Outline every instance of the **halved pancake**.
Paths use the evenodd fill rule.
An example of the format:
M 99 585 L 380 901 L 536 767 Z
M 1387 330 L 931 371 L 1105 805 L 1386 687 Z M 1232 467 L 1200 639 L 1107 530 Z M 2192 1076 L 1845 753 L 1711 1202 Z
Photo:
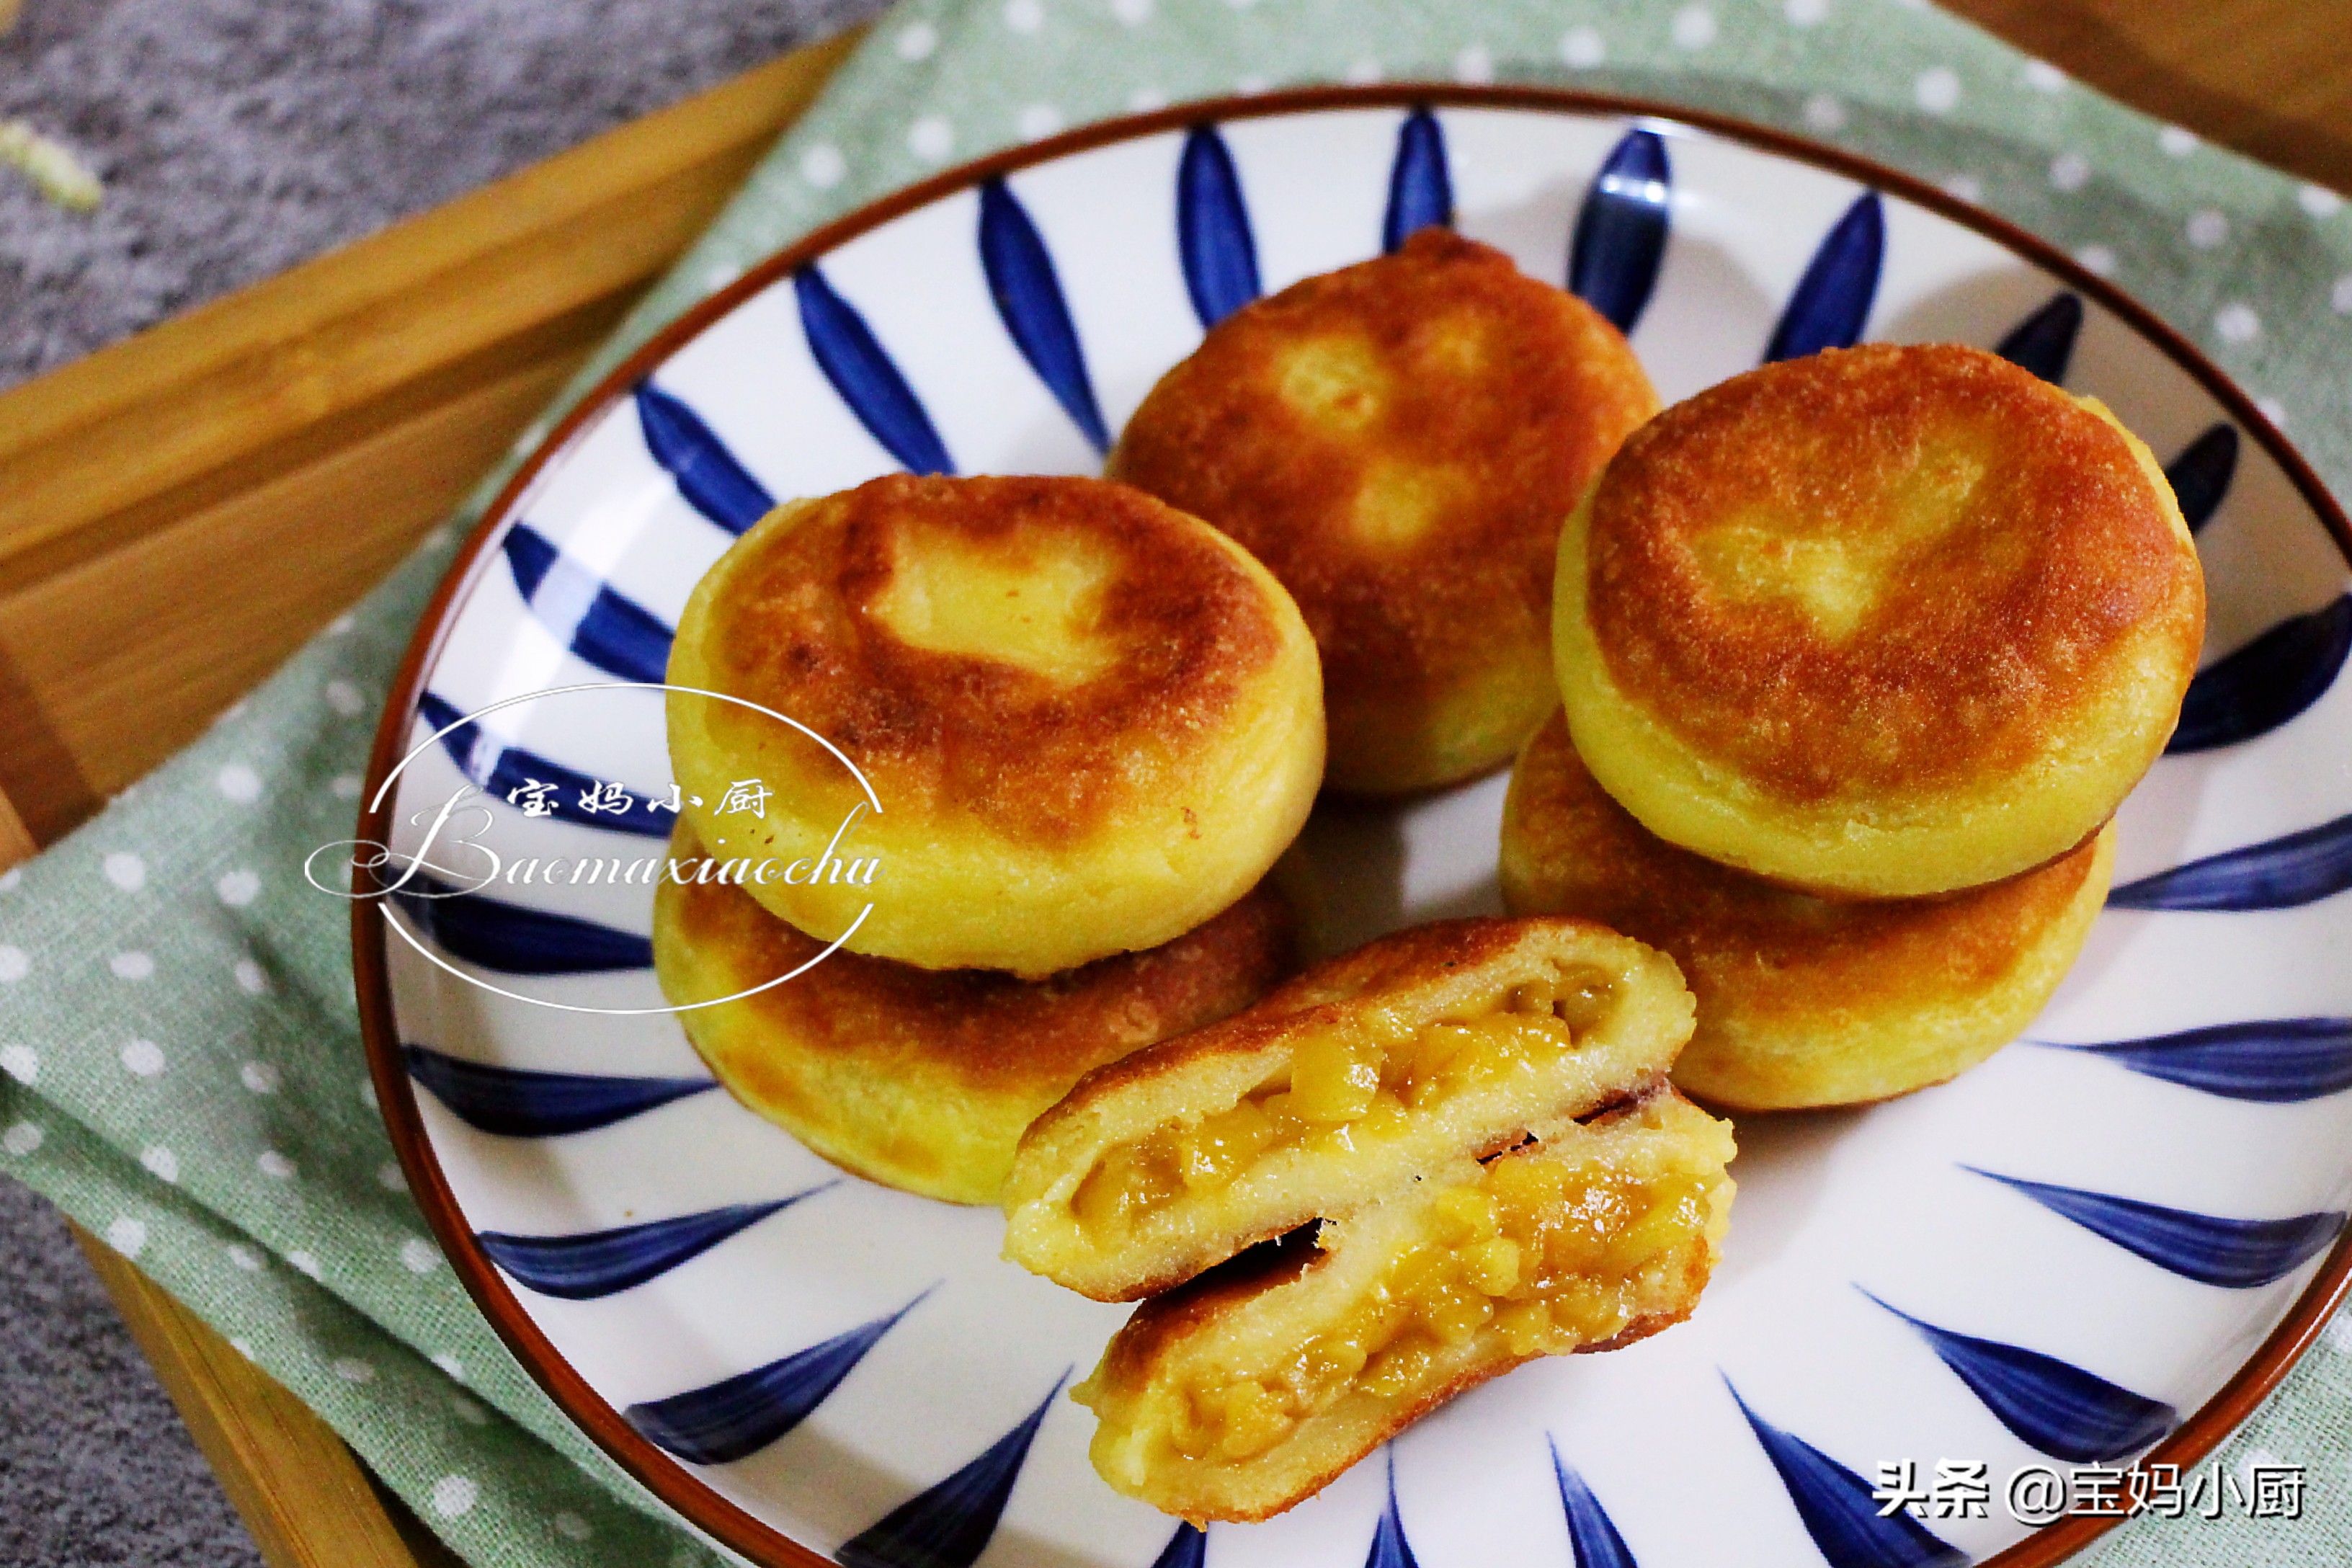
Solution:
M 1262 1520 L 1298 1503 L 1417 1417 L 1459 1393 L 1538 1356 L 1619 1348 L 1687 1317 L 1707 1279 L 1729 1217 L 1732 1130 L 1664 1087 L 1639 1101 L 1477 1165 L 1465 1165 L 1372 1207 L 1261 1249 L 1143 1305 L 1110 1342 L 1100 1367 L 1072 1394 L 1101 1417 L 1090 1456 L 1113 1488 L 1195 1522 Z
M 1134 1300 L 1160 1291 L 1312 1219 L 1340 1219 L 1437 1173 L 1549 1133 L 1660 1082 L 1693 1028 L 1692 1002 L 1671 959 L 1641 943 L 1581 920 L 1532 918 L 1448 921 L 1402 931 L 1316 967 L 1229 1020 L 1146 1049 L 1090 1074 L 1024 1134 L 1004 1188 L 1008 1258 L 1097 1300 Z

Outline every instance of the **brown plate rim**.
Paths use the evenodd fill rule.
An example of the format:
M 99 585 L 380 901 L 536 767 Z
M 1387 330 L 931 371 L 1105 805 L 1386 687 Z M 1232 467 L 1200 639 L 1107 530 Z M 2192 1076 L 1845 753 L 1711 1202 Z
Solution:
M 447 569 L 404 654 L 379 724 L 361 799 L 369 803 L 406 749 L 408 728 L 425 675 L 451 629 L 453 611 L 492 562 L 509 510 L 583 428 L 664 360 L 747 299 L 846 242 L 908 212 L 994 177 L 1083 152 L 1202 124 L 1342 110 L 1428 106 L 1538 110 L 1680 125 L 1831 171 L 1934 212 L 1990 237 L 2126 321 L 2187 371 L 2279 465 L 2352 564 L 2352 524 L 2314 471 L 2248 396 L 2179 330 L 2048 242 L 1914 176 L 1859 155 L 1733 117 L 1655 100 L 1555 88 L 1401 82 L 1362 87 L 1315 87 L 1183 104 L 1099 122 L 969 163 L 869 203 L 772 256 L 694 305 L 630 353 L 570 410 L 502 488 Z M 382 1113 L 411 1190 L 460 1280 L 509 1350 L 560 1408 L 625 1468 L 698 1530 L 752 1560 L 782 1568 L 833 1568 L 829 1560 L 752 1516 L 641 1435 L 572 1368 L 522 1307 L 468 1229 L 424 1131 L 394 1025 L 379 898 L 352 900 L 353 961 L 362 1034 Z M 2347 1231 L 2276 1327 L 2232 1377 L 2137 1465 L 2192 1467 L 2250 1416 L 2317 1335 L 2352 1283 L 2352 1231 Z M 2051 1568 L 2083 1549 L 2119 1521 L 2075 1514 L 2041 1528 L 1979 1568 Z M 354 836 L 362 842 L 389 842 L 390 810 L 363 804 Z

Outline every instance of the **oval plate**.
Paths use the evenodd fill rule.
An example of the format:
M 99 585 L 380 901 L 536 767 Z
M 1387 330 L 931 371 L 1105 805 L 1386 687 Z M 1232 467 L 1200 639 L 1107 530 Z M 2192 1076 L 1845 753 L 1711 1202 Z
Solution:
M 2112 1521 L 2077 1515 L 2033 1531 L 2005 1507 L 2010 1477 L 2134 1456 L 2186 1466 L 2227 1436 L 2319 1330 L 2352 1270 L 2340 1233 L 2352 1188 L 2352 696 L 2336 677 L 2352 637 L 2344 515 L 2247 398 L 2156 317 L 2035 239 L 1895 172 L 1742 124 L 1654 105 L 1532 89 L 1325 89 L 1181 109 L 1087 129 L 947 174 L 825 228 L 691 310 L 586 398 L 509 487 L 451 572 L 409 651 L 379 736 L 360 837 L 415 846 L 418 816 L 472 782 L 509 860 L 658 855 L 668 782 L 658 698 L 624 686 L 523 701 L 434 741 L 464 713 L 552 688 L 660 680 L 669 630 L 697 577 L 773 499 L 834 491 L 890 469 L 1086 472 L 1147 390 L 1227 310 L 1448 218 L 1617 318 L 1669 403 L 1759 361 L 1860 338 L 1981 343 L 2107 403 L 2169 463 L 2210 574 L 2211 656 L 2174 750 L 2123 809 L 2116 892 L 2077 968 L 2022 1043 L 1951 1084 L 1864 1110 L 1742 1119 L 1736 1224 L 1711 1289 L 1689 1323 L 1619 1353 L 1538 1363 L 1458 1400 L 1282 1519 L 1200 1534 L 1108 1490 L 1086 1461 L 1093 1418 L 1062 1396 L 1124 1318 L 1000 1261 L 1001 1219 L 848 1179 L 711 1088 L 673 1016 L 551 1010 L 656 1008 L 646 887 L 515 882 L 446 906 L 425 935 L 412 907 L 355 904 L 355 959 L 372 1068 L 409 1180 L 462 1279 L 516 1353 L 571 1416 L 695 1525 L 762 1563 L 1152 1565 L 1638 1561 L 1648 1567 L 2060 1560 Z M 1392 809 L 1322 810 L 1307 831 L 1345 943 L 1432 917 L 1494 910 L 1501 776 Z M 1954 1486 L 1890 1520 L 1870 1494 L 1906 1463 L 1928 1492 L 1943 1461 L 1983 1462 L 1988 1503 Z

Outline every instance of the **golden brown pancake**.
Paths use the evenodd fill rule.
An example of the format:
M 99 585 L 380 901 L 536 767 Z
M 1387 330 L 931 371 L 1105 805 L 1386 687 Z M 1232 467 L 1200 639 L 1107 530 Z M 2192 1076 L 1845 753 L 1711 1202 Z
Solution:
M 1697 1000 L 1696 1031 L 1672 1069 L 1676 1084 L 1707 1102 L 1739 1110 L 1869 1103 L 1955 1077 L 2007 1043 L 2039 1012 L 2077 956 L 2108 889 L 2115 828 L 2046 866 L 1990 886 L 1937 899 L 1832 902 L 1774 885 L 1672 846 L 1647 831 L 1593 782 L 1556 713 L 1524 750 L 1513 774 L 1502 827 L 1501 878 L 1506 904 L 1517 912 L 1570 914 L 1601 921 L 1672 955 Z
M 2162 750 L 2196 665 L 2203 625 L 2202 574 L 2170 489 L 2151 453 L 2095 400 L 2076 398 L 1994 355 L 1957 345 L 1870 346 L 1770 365 L 1720 384 L 1665 413 L 1627 441 L 1561 536 L 1555 626 L 1559 679 L 1576 746 L 1601 785 L 1659 837 L 1779 881 L 1837 896 L 1906 897 L 1981 886 L 2056 859 L 2092 836 Z
M 1100 1415 L 1091 1458 L 1111 1487 L 1195 1522 L 1262 1520 L 1302 1501 L 1411 1422 L 1456 1394 L 1538 1356 L 1620 1348 L 1683 1320 L 1696 1303 L 1728 1223 L 1732 1130 L 1663 1086 L 1640 1102 L 1412 1189 L 1375 1206 L 1253 1253 L 1142 1306 L 1110 1342 L 1099 1369 L 1073 1394 Z
M 803 931 L 832 940 L 874 906 L 847 943 L 854 951 L 934 968 L 982 967 L 1035 977 L 1171 941 L 1239 900 L 1270 867 L 1304 822 L 1322 774 L 1323 730 L 1315 649 L 1287 593 L 1248 554 L 1209 526 L 1127 487 L 1076 478 L 922 479 L 894 475 L 833 497 L 785 505 L 746 533 L 698 584 L 681 617 L 668 681 L 748 700 L 804 724 L 857 764 L 879 800 L 875 812 L 838 759 L 762 712 L 674 691 L 668 708 L 671 756 L 700 839 L 721 858 L 743 858 L 768 879 L 746 884 L 765 907 Z M 759 815 L 739 809 L 744 780 L 773 792 Z
M 1622 437 L 1657 410 L 1655 392 L 1617 330 L 1574 296 L 1520 274 L 1503 253 L 1438 228 L 1423 228 L 1398 253 L 1304 281 L 1228 316 L 1155 387 L 1123 431 L 1108 471 L 1224 529 L 1264 562 L 1295 595 L 1321 650 L 1330 730 L 1329 782 L 1340 789 L 1381 793 L 1418 790 L 1470 776 L 1505 762 L 1556 701 L 1549 667 L 1550 595 L 1556 542 L 1563 521 Z
M 1449 921 L 1401 931 L 1318 966 L 1225 1022 L 1165 1041 L 1091 1073 L 1024 1134 L 1004 1188 L 1008 1258 L 1097 1300 L 1137 1300 L 1188 1279 L 1249 1247 L 1314 1219 L 1341 1219 L 1441 1170 L 1540 1136 L 1659 1083 L 1691 1030 L 1691 1000 L 1669 958 L 1586 921 L 1538 918 Z
M 1292 910 L 1269 881 L 1200 928 L 1149 952 L 1118 955 L 1033 983 L 992 971 L 932 971 L 842 951 L 758 994 L 677 1014 L 689 1039 L 722 1085 L 751 1110 L 788 1130 L 820 1155 L 863 1177 L 928 1196 L 965 1204 L 995 1203 L 1022 1131 L 1087 1072 L 1149 1044 L 1223 1018 L 1257 999 L 1296 968 Z M 653 934 L 656 966 L 666 997 L 679 1006 L 739 995 L 810 963 L 824 945 L 774 917 L 740 888 L 718 882 L 670 880 L 656 889 Z M 680 826 L 670 853 L 683 866 L 707 863 L 690 826 Z

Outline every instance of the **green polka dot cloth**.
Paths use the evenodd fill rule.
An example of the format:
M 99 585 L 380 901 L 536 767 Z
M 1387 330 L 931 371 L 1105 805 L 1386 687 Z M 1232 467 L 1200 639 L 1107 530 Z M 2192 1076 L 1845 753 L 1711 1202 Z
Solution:
M 452 1277 L 405 1192 L 369 1095 L 356 1027 L 343 910 L 304 885 L 300 864 L 314 846 L 348 836 L 377 707 L 411 629 L 467 521 L 458 519 L 200 741 L 0 888 L 0 1163 L 122 1251 L 308 1402 L 462 1555 L 503 1568 L 593 1563 L 698 1563 L 721 1560 L 583 1440 L 510 1360 Z M 2162 311 L 2252 390 L 2341 491 L 2352 477 L 2352 218 L 2339 200 L 2126 110 L 1938 12 L 1890 0 L 913 0 L 887 17 L 727 213 L 583 375 L 583 386 L 680 310 L 813 226 L 952 162 L 1121 111 L 1292 83 L 1411 78 L 1565 83 L 1687 103 L 1809 134 L 1907 169 L 2050 237 Z M 2352 1330 L 2341 1322 L 2215 1463 L 2301 1463 L 2309 1472 L 2304 1520 L 2143 1521 L 2116 1531 L 2088 1559 L 2105 1568 L 2342 1562 L 2352 1550 Z

